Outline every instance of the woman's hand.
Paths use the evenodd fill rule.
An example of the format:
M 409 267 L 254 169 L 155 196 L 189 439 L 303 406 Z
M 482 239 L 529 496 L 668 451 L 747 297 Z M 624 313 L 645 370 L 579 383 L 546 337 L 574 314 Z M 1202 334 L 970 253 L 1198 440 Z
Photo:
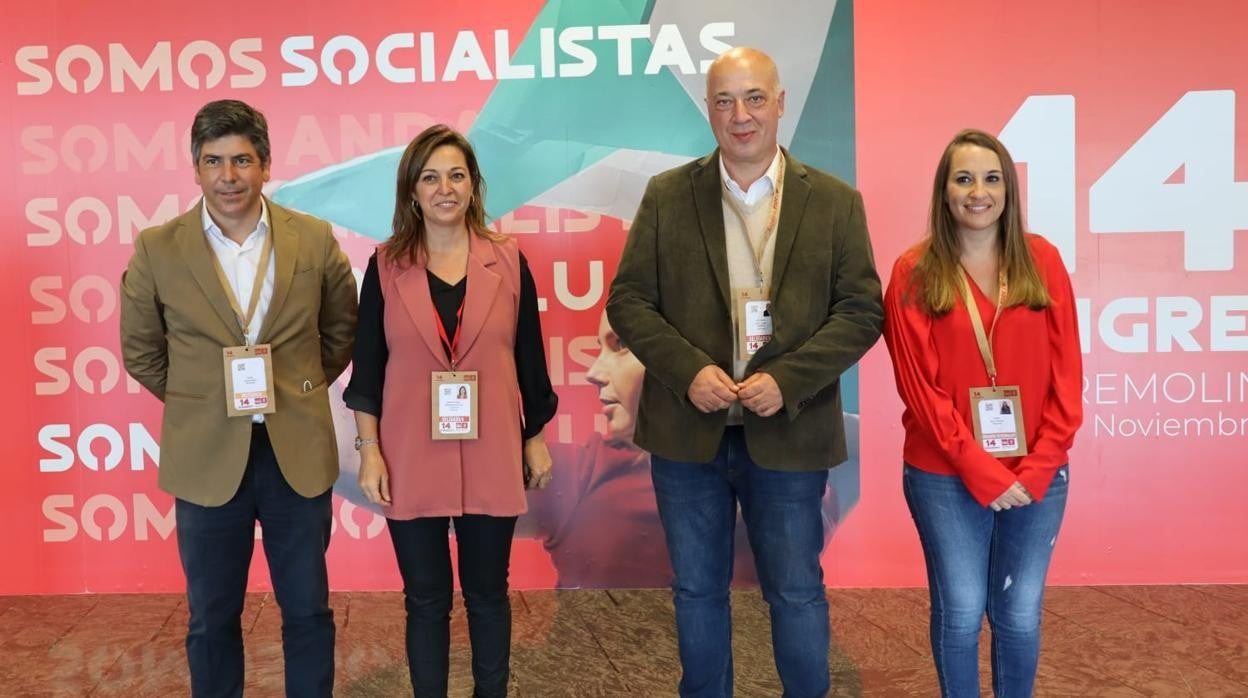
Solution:
M 529 478 L 525 486 L 530 489 L 541 489 L 546 487 L 552 479 L 552 459 L 544 439 L 544 435 L 540 433 L 523 442 L 523 461 L 529 472 Z
M 388 469 L 378 444 L 369 444 L 360 449 L 360 467 L 357 481 L 365 497 L 372 503 L 387 506 L 391 504 Z
M 1033 499 L 1022 484 L 1016 481 L 1006 491 L 989 505 L 995 512 L 1028 505 L 1032 503 Z

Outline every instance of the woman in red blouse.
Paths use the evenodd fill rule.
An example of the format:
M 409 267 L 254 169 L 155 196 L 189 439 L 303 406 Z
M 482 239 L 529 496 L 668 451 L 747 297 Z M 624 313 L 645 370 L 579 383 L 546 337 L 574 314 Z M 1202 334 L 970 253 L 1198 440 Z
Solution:
M 992 135 L 971 129 L 958 134 L 946 148 L 935 174 L 927 238 L 896 260 L 885 300 L 885 337 L 893 362 L 898 391 L 905 405 L 904 492 L 924 549 L 931 601 L 931 643 L 943 696 L 979 696 L 978 636 L 985 611 L 992 630 L 993 691 L 996 696 L 1031 695 L 1039 653 L 1039 625 L 1045 578 L 1067 498 L 1067 453 L 1082 419 L 1081 362 L 1075 303 L 1068 275 L 1057 249 L 1042 237 L 1024 231 L 1016 168 L 1005 147 Z

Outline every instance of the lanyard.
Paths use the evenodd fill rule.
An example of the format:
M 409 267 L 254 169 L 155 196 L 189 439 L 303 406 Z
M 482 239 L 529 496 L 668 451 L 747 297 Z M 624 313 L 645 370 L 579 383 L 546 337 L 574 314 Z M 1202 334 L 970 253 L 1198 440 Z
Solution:
M 1008 291 L 1007 278 L 1004 269 L 999 270 L 998 279 L 999 287 L 997 303 L 991 331 L 986 335 L 977 303 L 973 297 L 968 274 L 963 267 L 960 267 L 963 296 L 976 336 L 977 341 L 992 387 L 996 387 L 997 372 L 991 342 L 992 336 L 995 332 L 1002 309 L 1005 303 Z
M 453 338 L 448 338 L 448 334 L 436 307 L 434 309 L 434 314 L 436 326 L 442 343 L 449 356 L 452 372 L 456 369 L 458 359 L 457 352 L 457 348 L 462 332 L 462 317 L 466 300 L 466 293 L 458 308 L 456 314 L 456 328 Z
M 769 217 L 766 227 L 763 232 L 760 246 L 756 249 L 749 234 L 747 219 L 736 198 L 728 189 L 727 181 L 723 183 L 723 196 L 739 220 L 747 248 L 749 248 L 758 288 L 764 288 L 764 276 L 762 266 L 762 262 L 768 242 L 774 233 L 777 225 L 782 195 L 785 170 L 785 159 L 781 156 L 778 163 L 777 175 L 773 188 Z
M 271 228 L 266 231 L 264 244 L 261 253 L 247 311 L 245 316 L 231 286 L 225 275 L 219 259 L 213 250 L 212 259 L 215 271 L 229 301 L 231 308 L 242 329 L 244 345 L 250 346 L 251 342 L 248 339 L 248 329 L 257 309 L 264 278 L 267 272 L 272 247 L 273 233 Z

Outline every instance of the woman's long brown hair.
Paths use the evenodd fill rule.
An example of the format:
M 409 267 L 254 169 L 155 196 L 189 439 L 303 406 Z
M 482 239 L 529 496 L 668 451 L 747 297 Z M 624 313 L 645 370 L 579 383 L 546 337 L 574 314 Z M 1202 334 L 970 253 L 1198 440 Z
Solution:
M 983 147 L 996 153 L 1000 160 L 1006 191 L 1004 208 L 998 222 L 998 237 L 1001 268 L 1006 271 L 1009 287 L 1005 306 L 1025 305 L 1034 310 L 1049 306 L 1050 298 L 1026 241 L 1016 166 L 1004 145 L 995 137 L 983 131 L 969 129 L 959 132 L 947 146 L 941 158 L 934 178 L 927 235 L 920 247 L 921 252 L 912 275 L 908 296 L 918 302 L 929 315 L 940 317 L 952 310 L 961 296 L 960 261 L 961 252 L 956 223 L 947 203 L 946 190 L 953 155 L 958 146 L 969 145 Z
M 443 124 L 437 124 L 420 133 L 405 149 L 399 164 L 396 176 L 396 194 L 391 237 L 382 247 L 384 255 L 393 264 L 414 264 L 420 255 L 427 254 L 424 218 L 419 212 L 414 192 L 421 173 L 434 151 L 445 145 L 455 146 L 463 153 L 472 185 L 472 193 L 466 213 L 466 223 L 470 232 L 488 240 L 499 240 L 503 237 L 488 228 L 484 204 L 486 186 L 472 146 L 462 134 Z

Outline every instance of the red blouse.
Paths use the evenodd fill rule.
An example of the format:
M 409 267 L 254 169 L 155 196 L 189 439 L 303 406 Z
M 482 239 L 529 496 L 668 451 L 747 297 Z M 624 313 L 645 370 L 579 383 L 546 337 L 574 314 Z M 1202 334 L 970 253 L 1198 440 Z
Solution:
M 1081 383 L 1082 367 L 1075 302 L 1070 280 L 1057 249 L 1040 235 L 1027 234 L 1028 245 L 1052 300 L 1049 307 L 1038 312 L 1019 305 L 1002 310 L 992 340 L 998 384 L 1020 386 L 1028 456 L 1001 458 L 988 454 L 974 439 L 969 389 L 991 385 L 963 299 L 947 315 L 934 319 L 914 303 L 903 300 L 921 247 L 912 248 L 896 260 L 885 298 L 884 335 L 893 363 L 898 391 L 905 406 L 902 419 L 906 434 L 903 455 L 906 462 L 927 472 L 959 476 L 975 499 L 986 507 L 1018 480 L 1037 501 L 1043 498 L 1057 469 L 1068 462 L 1067 452 L 1082 421 Z M 987 298 L 974 282 L 971 287 L 987 332 L 991 330 L 997 298 Z

